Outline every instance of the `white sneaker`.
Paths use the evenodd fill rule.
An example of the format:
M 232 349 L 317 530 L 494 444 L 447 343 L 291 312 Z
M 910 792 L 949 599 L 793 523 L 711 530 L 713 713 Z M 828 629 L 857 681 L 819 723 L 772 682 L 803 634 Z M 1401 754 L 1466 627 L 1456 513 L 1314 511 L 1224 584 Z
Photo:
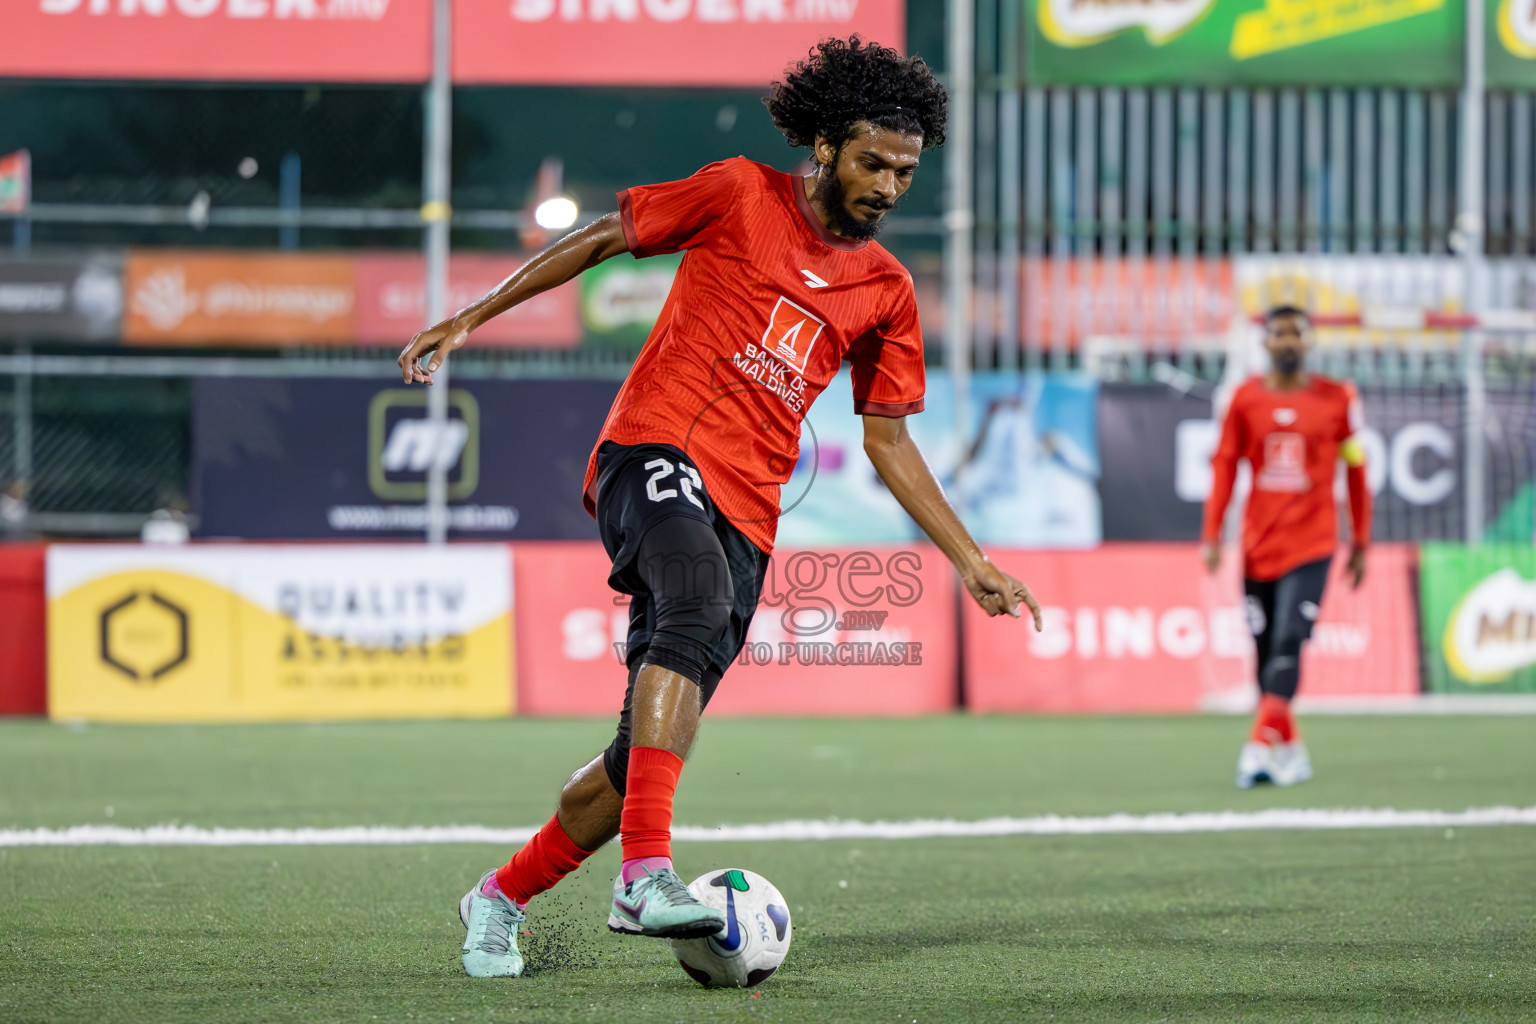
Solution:
M 494 898 L 483 895 L 482 890 L 493 869 L 485 874 L 459 902 L 459 917 L 466 929 L 466 937 L 461 950 L 463 967 L 468 976 L 480 978 L 521 976 L 525 962 L 518 949 L 518 927 L 525 921 L 525 916 L 512 900 L 499 892 Z
M 1270 781 L 1279 786 L 1289 786 L 1309 780 L 1313 774 L 1307 750 L 1301 741 L 1297 740 L 1273 748 Z
M 1250 788 L 1257 783 L 1274 781 L 1273 748 L 1268 744 L 1250 741 L 1241 748 L 1236 771 L 1236 786 L 1241 789 Z

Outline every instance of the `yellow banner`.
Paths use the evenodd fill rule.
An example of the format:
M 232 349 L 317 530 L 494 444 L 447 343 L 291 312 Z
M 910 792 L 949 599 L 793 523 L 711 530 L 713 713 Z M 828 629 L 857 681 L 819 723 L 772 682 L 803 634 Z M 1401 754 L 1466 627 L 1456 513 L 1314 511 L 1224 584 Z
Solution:
M 1440 9 L 1446 0 L 1268 0 L 1262 10 L 1237 17 L 1229 51 L 1235 60 L 1243 60 L 1365 30 Z
M 51 718 L 146 722 L 306 720 L 500 716 L 511 712 L 514 704 L 511 559 L 508 547 L 475 545 L 431 550 L 418 547 L 201 547 L 159 550 L 150 547 L 56 546 L 49 552 L 49 705 Z

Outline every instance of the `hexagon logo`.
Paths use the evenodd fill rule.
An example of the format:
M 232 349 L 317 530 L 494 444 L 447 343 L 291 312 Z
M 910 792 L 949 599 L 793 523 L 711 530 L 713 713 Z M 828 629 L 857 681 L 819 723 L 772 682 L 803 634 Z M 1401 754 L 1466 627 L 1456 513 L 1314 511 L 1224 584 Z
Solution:
M 154 591 L 135 591 L 101 611 L 99 622 L 100 652 L 101 660 L 136 683 L 156 683 L 189 658 L 189 618 L 184 609 Z

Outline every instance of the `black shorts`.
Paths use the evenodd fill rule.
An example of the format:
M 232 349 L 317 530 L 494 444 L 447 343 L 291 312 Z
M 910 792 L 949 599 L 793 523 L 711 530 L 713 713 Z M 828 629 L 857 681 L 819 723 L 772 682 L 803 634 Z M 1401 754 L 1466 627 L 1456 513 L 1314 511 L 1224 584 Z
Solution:
M 724 553 L 732 587 L 730 622 L 712 651 L 701 680 L 701 705 L 706 707 L 722 677 L 741 651 L 760 597 L 768 556 L 716 509 L 692 460 L 678 448 L 663 444 L 620 445 L 605 441 L 598 450 L 595 505 L 599 534 L 613 564 L 607 581 L 614 590 L 631 596 L 629 624 L 625 656 L 629 680 L 616 738 L 603 758 L 611 781 L 621 794 L 625 791 L 633 695 L 637 675 L 656 627 L 655 599 L 636 565 L 642 540 L 652 528 L 673 515 L 692 518 L 712 530 Z
M 1278 654 L 1289 657 L 1310 637 L 1323 600 L 1331 559 L 1326 558 L 1296 567 L 1277 579 L 1264 581 L 1245 578 L 1244 585 L 1249 623 L 1257 648 L 1257 668 L 1262 685 L 1271 658 Z

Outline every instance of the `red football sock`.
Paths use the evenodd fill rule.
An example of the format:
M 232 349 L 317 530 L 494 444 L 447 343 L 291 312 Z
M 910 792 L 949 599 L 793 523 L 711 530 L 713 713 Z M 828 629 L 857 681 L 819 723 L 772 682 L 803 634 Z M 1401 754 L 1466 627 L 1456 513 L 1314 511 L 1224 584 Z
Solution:
M 1272 744 L 1277 743 L 1289 743 L 1295 741 L 1297 730 L 1289 702 L 1276 694 L 1264 693 L 1261 698 L 1250 737 L 1252 742 Z
M 532 897 L 552 887 L 590 855 L 592 851 L 583 850 L 569 837 L 560 823 L 557 814 L 495 874 L 496 881 L 501 891 L 521 905 L 527 903 Z
M 626 783 L 627 790 L 622 809 L 620 827 L 623 861 L 649 857 L 670 858 L 670 828 L 674 795 L 683 762 L 675 754 L 659 748 L 633 747 L 630 752 Z

